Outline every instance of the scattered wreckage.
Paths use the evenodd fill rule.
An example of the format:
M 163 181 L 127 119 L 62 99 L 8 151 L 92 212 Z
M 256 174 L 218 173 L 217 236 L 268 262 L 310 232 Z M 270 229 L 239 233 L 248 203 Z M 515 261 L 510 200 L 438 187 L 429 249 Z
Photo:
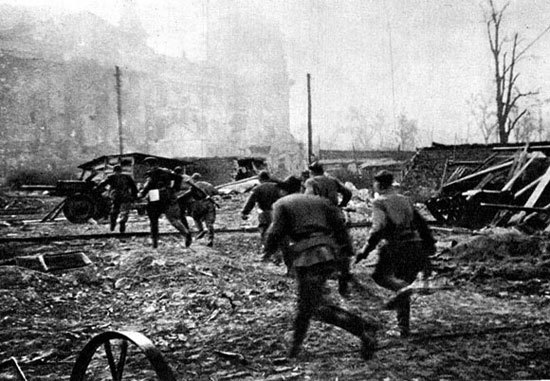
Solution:
M 489 226 L 515 226 L 528 232 L 545 230 L 550 231 L 548 216 L 550 212 L 550 192 L 545 191 L 550 181 L 550 146 L 546 145 L 527 144 L 520 149 L 509 147 L 495 147 L 492 154 L 483 161 L 446 161 L 438 195 L 427 200 L 426 207 L 439 223 L 473 229 Z

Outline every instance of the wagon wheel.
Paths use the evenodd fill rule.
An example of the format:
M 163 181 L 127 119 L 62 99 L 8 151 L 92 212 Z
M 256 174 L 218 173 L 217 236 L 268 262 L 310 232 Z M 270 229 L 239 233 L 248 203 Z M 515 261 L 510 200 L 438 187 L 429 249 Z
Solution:
M 95 210 L 94 202 L 92 200 L 89 196 L 81 194 L 73 195 L 67 198 L 63 207 L 63 214 L 70 222 L 75 223 L 83 223 L 87 221 L 94 216 Z
M 147 337 L 137 332 L 108 331 L 94 337 L 87 343 L 78 356 L 73 368 L 70 381 L 103 380 L 122 381 L 125 370 L 130 380 L 148 380 L 157 379 L 161 381 L 172 381 L 176 380 L 169 365 L 164 359 L 161 353 Z M 152 369 L 144 367 L 147 359 Z

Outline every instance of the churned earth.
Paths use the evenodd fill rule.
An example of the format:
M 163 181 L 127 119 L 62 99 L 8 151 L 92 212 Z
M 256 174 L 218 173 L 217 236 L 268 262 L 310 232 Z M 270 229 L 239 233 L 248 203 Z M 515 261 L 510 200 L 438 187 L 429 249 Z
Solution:
M 247 195 L 223 199 L 216 228 L 230 230 L 216 235 L 214 247 L 207 247 L 205 241 L 197 240 L 188 249 L 177 235 L 162 235 L 158 249 L 152 249 L 148 237 L 134 237 L 46 242 L 3 242 L 0 248 L 3 260 L 11 256 L 71 252 L 84 253 L 92 262 L 91 266 L 45 273 L 15 266 L 0 266 L 0 362 L 14 357 L 28 380 L 68 380 L 77 355 L 90 338 L 103 332 L 116 330 L 141 332 L 155 344 L 180 380 L 399 380 L 550 379 L 550 304 L 548 240 L 545 236 L 530 237 L 507 231 L 486 231 L 473 235 L 440 231 L 436 234 L 439 241 L 431 292 L 413 295 L 412 322 L 413 334 L 407 340 L 395 337 L 395 312 L 381 310 L 390 293 L 371 282 L 372 258 L 352 267 L 358 283 L 353 287 L 351 297 L 345 300 L 333 291 L 335 302 L 363 316 L 378 320 L 382 327 L 378 334 L 379 348 L 371 361 L 363 361 L 359 355 L 359 341 L 345 331 L 316 321 L 312 322 L 303 352 L 297 360 L 287 361 L 285 356 L 291 336 L 296 282 L 287 276 L 285 267 L 260 262 L 258 233 L 235 231 L 255 224 L 255 215 L 244 226 L 238 213 Z M 12 221 L 0 227 L 1 237 L 90 234 L 109 232 L 106 223 L 71 224 L 62 218 L 50 223 Z M 154 379 L 150 366 L 131 347 L 123 379 L 134 380 Z M 95 379 L 111 379 L 104 362 L 94 360 L 89 368 Z M 146 217 L 132 214 L 128 230 L 146 232 L 148 228 Z M 365 241 L 367 228 L 352 228 L 351 232 L 357 250 Z M 0 380 L 17 379 L 11 369 L 0 370 Z M 173 228 L 163 221 L 161 232 L 174 232 Z M 328 284 L 335 291 L 334 280 Z

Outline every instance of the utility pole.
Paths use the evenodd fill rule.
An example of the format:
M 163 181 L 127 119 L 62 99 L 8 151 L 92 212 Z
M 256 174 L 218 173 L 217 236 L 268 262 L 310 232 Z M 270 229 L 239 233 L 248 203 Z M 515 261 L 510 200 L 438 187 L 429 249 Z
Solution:
M 116 89 L 117 97 L 117 116 L 118 124 L 119 146 L 119 163 L 122 159 L 123 151 L 122 123 L 121 97 L 121 73 L 119 67 L 115 66 Z
M 311 112 L 311 87 L 310 83 L 311 79 L 311 76 L 308 72 L 307 77 L 307 84 L 308 106 L 308 164 L 311 164 L 313 160 L 312 133 Z

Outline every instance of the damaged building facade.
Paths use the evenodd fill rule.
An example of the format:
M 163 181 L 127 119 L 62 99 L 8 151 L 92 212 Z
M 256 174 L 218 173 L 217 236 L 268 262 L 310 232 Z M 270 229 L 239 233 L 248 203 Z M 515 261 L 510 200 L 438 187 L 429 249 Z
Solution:
M 1 177 L 21 168 L 48 170 L 72 168 L 97 156 L 114 154 L 119 151 L 119 132 L 117 126 L 117 97 L 115 85 L 115 65 L 121 69 L 122 141 L 125 152 L 136 151 L 171 157 L 254 156 L 254 147 L 270 142 L 264 157 L 274 170 L 283 174 L 292 172 L 303 166 L 303 148 L 289 132 L 289 82 L 281 39 L 275 26 L 238 31 L 238 16 L 232 16 L 212 30 L 212 40 L 223 42 L 218 46 L 209 46 L 209 60 L 197 63 L 187 60 L 184 55 L 176 58 L 157 54 L 145 44 L 148 36 L 130 7 L 117 27 L 90 13 L 47 18 L 16 7 L 1 4 L 3 29 L 0 37 L 0 136 L 5 144 L 0 149 Z M 238 48 L 239 36 L 246 38 L 248 42 L 262 47 L 254 57 L 243 57 Z M 257 73 L 248 72 L 243 67 L 256 67 Z M 268 47 L 261 41 L 271 41 Z

